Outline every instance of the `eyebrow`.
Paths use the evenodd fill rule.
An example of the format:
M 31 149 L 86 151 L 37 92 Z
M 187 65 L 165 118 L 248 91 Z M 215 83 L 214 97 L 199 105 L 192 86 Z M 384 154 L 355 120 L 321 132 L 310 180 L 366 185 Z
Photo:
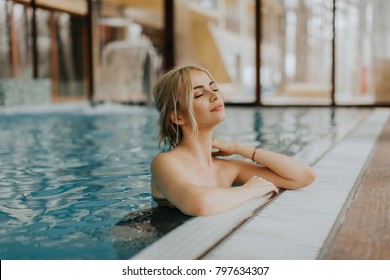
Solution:
M 200 85 L 196 86 L 192 89 L 194 90 L 200 88 L 204 88 L 204 86 L 203 85 Z M 210 80 L 209 86 L 213 84 L 214 84 L 216 83 L 212 80 L 211 82 Z

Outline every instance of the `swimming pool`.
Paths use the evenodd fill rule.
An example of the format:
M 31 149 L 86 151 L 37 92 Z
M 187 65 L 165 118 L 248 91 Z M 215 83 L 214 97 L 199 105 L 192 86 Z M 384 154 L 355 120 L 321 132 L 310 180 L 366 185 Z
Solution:
M 156 122 L 157 114 L 153 108 L 139 106 L 105 106 L 91 107 L 85 106 L 77 109 L 40 111 L 36 110 L 0 111 L 0 230 L 0 259 L 127 259 L 158 238 L 161 234 L 151 231 L 149 235 L 142 231 L 132 235 L 119 236 L 116 225 L 129 213 L 153 206 L 149 186 L 150 179 L 149 166 L 152 159 L 160 150 L 156 137 L 158 130 Z M 233 108 L 227 108 L 227 120 L 215 130 L 218 137 L 262 147 L 297 157 L 311 164 L 366 116 L 369 110 L 363 109 L 301 108 Z

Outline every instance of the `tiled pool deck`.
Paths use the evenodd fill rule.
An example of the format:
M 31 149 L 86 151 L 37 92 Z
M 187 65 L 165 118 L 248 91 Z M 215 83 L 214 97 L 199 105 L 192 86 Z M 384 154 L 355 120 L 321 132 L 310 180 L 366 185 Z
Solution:
M 136 255 L 133 259 L 308 259 L 333 258 L 327 252 L 331 246 L 337 232 L 344 220 L 346 213 L 360 182 L 362 175 L 371 156 L 378 139 L 389 117 L 389 109 L 374 109 L 355 130 L 354 129 L 313 165 L 317 175 L 317 179 L 310 187 L 294 191 L 284 191 L 270 202 L 266 197 L 260 200 L 248 202 L 240 207 L 214 216 L 194 218 L 166 235 Z M 386 178 L 374 178 L 370 180 L 386 180 Z M 382 221 L 386 219 L 388 228 L 388 218 L 382 216 Z M 389 238 L 388 231 L 383 238 Z M 343 258 L 355 258 L 347 255 Z M 383 211 L 379 214 L 386 215 Z M 386 204 L 382 199 L 381 203 Z
M 356 191 L 346 212 L 343 222 L 329 241 L 322 252 L 319 258 L 328 259 L 345 259 L 390 260 L 390 171 L 389 167 L 390 151 L 390 118 L 379 138 Z

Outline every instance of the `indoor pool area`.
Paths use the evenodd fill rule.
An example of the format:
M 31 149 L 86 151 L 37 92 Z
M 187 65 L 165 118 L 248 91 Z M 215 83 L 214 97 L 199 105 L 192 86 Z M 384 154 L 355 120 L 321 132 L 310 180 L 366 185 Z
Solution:
M 157 140 L 157 111 L 149 106 L 128 106 L 108 104 L 93 106 L 85 104 L 0 109 L 0 218 L 2 226 L 0 230 L 0 259 L 7 259 L 157 259 L 228 259 L 232 258 L 277 259 L 309 259 L 316 258 L 334 226 L 339 222 L 340 215 L 354 191 L 355 185 L 388 118 L 389 109 L 349 108 L 268 108 L 226 107 L 227 119 L 216 128 L 215 137 L 244 143 L 289 155 L 315 167 L 318 178 L 314 184 L 301 190 L 281 192 L 276 198 L 251 201 L 236 209 L 208 217 L 188 217 L 176 210 L 169 210 L 165 213 L 157 212 L 150 193 L 150 165 L 152 158 L 164 149 Z M 257 234 L 256 238 L 245 238 L 249 234 Z
M 335 0 L 331 1 L 283 0 L 0 0 L 0 255 L 2 280 L 20 279 L 87 278 L 110 280 L 125 276 L 138 279 L 137 271 L 177 267 L 206 270 L 205 280 L 223 277 L 238 279 L 267 271 L 272 279 L 383 278 L 389 270 L 390 241 L 390 0 Z M 246 275 L 232 275 L 240 269 Z M 167 275 L 173 280 L 179 277 L 185 275 Z

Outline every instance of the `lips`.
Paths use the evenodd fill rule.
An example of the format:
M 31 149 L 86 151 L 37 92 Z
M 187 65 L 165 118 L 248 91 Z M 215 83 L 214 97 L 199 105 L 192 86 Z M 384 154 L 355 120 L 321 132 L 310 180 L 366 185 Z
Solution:
M 224 109 L 224 105 L 222 103 L 221 105 L 217 105 L 212 108 L 211 112 L 220 111 Z

